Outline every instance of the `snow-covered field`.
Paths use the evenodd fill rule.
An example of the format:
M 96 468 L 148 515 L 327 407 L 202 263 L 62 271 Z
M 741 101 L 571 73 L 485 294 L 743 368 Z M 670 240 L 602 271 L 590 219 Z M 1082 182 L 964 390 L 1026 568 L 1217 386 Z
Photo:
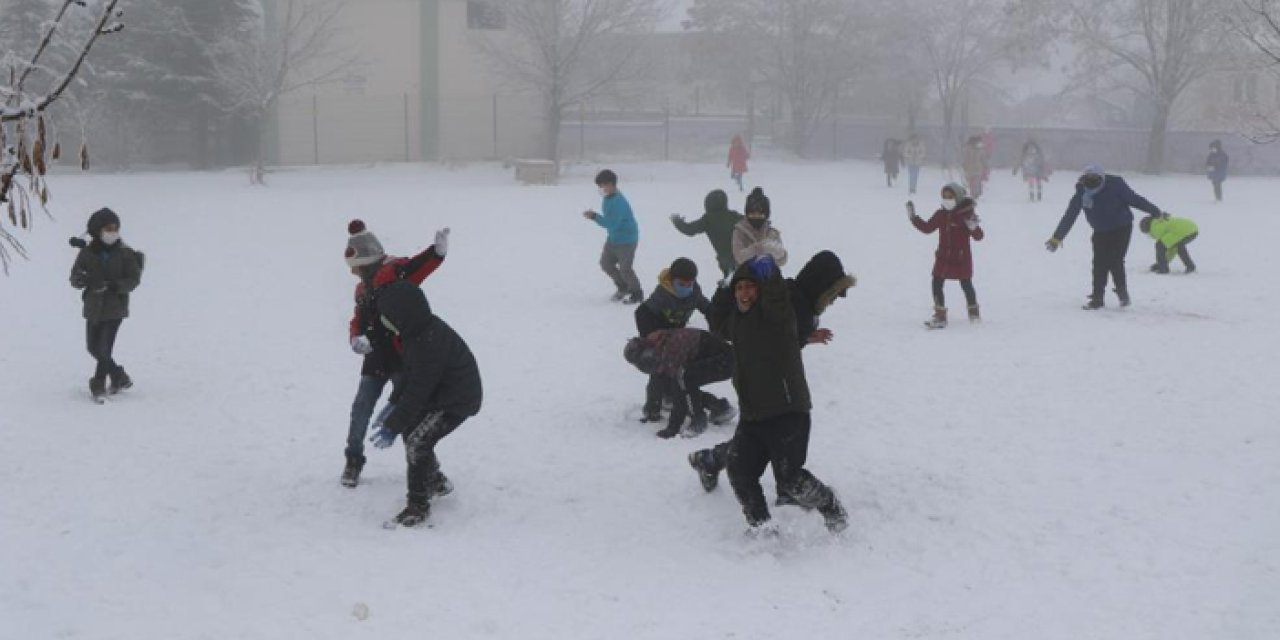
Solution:
M 832 539 L 814 514 L 774 509 L 786 533 L 781 542 L 750 542 L 728 484 L 704 495 L 684 455 L 730 436 L 725 426 L 694 440 L 661 441 L 631 418 L 642 399 L 644 379 L 620 358 L 633 310 L 607 302 L 612 287 L 596 267 L 603 231 L 579 215 L 599 203 L 590 167 L 579 168 L 557 188 L 518 187 L 497 166 L 334 168 L 276 174 L 270 189 L 250 188 L 242 173 L 59 177 L 55 183 L 57 216 L 24 237 L 34 257 L 0 280 L 0 431 L 6 441 L 0 472 L 0 638 L 655 638 L 810 638 L 1268 640 L 1280 637 L 1280 461 L 1276 256 L 1278 179 L 1231 179 L 1220 206 L 1202 177 L 1129 177 L 1135 188 L 1163 208 L 1198 221 L 1197 274 L 1151 275 L 1152 243 L 1136 235 L 1129 262 L 1133 308 L 1080 311 L 1088 286 L 1088 229 L 1083 218 L 1055 256 L 1042 249 L 1066 203 L 1071 176 L 1059 173 L 1036 205 L 1008 172 L 998 173 L 979 209 L 988 237 L 974 248 L 984 323 L 925 332 L 934 237 L 918 234 L 904 218 L 905 188 L 886 189 L 877 167 L 865 164 L 757 164 L 747 179 L 767 191 L 796 269 L 817 249 L 835 249 L 860 284 L 823 317 L 837 340 L 804 352 L 815 403 L 810 469 L 837 489 L 852 514 L 849 532 Z M 378 525 L 403 505 L 403 450 L 373 451 L 359 489 L 338 486 L 348 413 L 360 366 L 344 338 L 354 282 L 342 259 L 346 221 L 361 216 L 392 253 L 416 252 L 441 225 L 454 229 L 448 262 L 423 285 L 436 311 L 469 340 L 487 386 L 485 407 L 438 449 L 457 491 L 434 504 L 431 529 L 386 531 Z M 121 212 L 125 241 L 147 253 L 148 265 L 116 350 L 138 387 L 101 408 L 90 403 L 78 295 L 66 283 L 73 252 L 64 242 L 103 204 Z M 714 264 L 706 239 L 679 236 L 666 220 L 673 211 L 696 217 L 707 189 L 730 186 L 721 167 L 647 163 L 614 167 L 642 225 L 638 270 L 647 286 L 674 256 L 692 256 L 711 287 Z M 918 204 L 932 211 L 943 176 L 927 170 Z M 953 282 L 947 291 L 954 314 L 963 298 Z

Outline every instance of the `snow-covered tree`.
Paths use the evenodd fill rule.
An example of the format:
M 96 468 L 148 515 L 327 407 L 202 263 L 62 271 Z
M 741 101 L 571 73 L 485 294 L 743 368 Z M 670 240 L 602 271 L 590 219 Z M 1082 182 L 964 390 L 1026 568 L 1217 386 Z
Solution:
M 26 48 L 5 50 L 0 60 L 0 158 L 0 204 L 5 207 L 7 216 L 0 218 L 0 262 L 7 274 L 12 252 L 25 257 L 25 249 L 10 229 L 30 228 L 35 204 L 46 205 L 51 195 L 46 180 L 48 163 L 59 158 L 61 149 L 49 112 L 75 80 L 91 50 L 102 36 L 118 32 L 123 28 L 117 8 L 119 0 L 62 0 L 48 5 L 47 19 L 37 21 L 26 17 L 45 3 L 24 2 L 20 31 L 6 33 L 6 41 Z M 82 146 L 79 152 L 82 166 L 88 166 L 87 149 Z M 34 28 L 39 35 L 35 39 L 26 31 Z
M 359 54 L 344 44 L 338 18 L 343 10 L 354 9 L 344 0 L 277 0 L 267 4 L 264 12 L 248 20 L 243 20 L 213 45 L 213 73 L 221 92 L 217 102 L 224 111 L 237 114 L 249 121 L 258 133 L 259 140 L 251 182 L 264 185 L 266 119 L 276 108 L 281 97 L 300 90 L 341 81 L 362 64 Z
M 560 128 L 567 108 L 593 97 L 625 80 L 641 69 L 642 42 L 634 36 L 653 32 L 663 12 L 660 0 L 510 0 L 491 8 L 502 13 L 506 29 L 477 32 L 476 43 L 481 52 L 499 74 L 513 84 L 540 97 L 545 121 L 545 155 L 558 162 Z
M 1152 111 L 1144 171 L 1150 173 L 1162 171 L 1167 132 L 1176 103 L 1188 86 L 1213 71 L 1223 67 L 1228 50 L 1228 32 L 1220 18 L 1228 0 L 1069 0 L 1060 6 L 1066 13 L 1065 19 L 1077 49 L 1077 75 L 1086 75 L 1110 88 L 1127 89 L 1150 102 Z

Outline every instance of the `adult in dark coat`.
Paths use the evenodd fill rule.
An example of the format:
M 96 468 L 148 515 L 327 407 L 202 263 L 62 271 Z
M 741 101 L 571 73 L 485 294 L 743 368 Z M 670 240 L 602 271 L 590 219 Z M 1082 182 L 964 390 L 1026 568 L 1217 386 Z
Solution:
M 795 315 L 785 282 L 771 256 L 761 256 L 744 263 L 734 274 L 730 287 L 717 292 L 710 317 L 712 331 L 733 344 L 736 359 L 732 381 L 738 394 L 741 419 L 730 446 L 727 467 L 729 478 L 749 524 L 755 531 L 771 519 L 759 480 L 770 463 L 779 479 L 779 490 L 803 506 L 819 510 L 830 530 L 839 531 L 847 525 L 847 515 L 832 490 L 804 468 L 808 448 L 811 403 L 797 336 Z
M 87 224 L 88 243 L 80 238 L 72 238 L 71 245 L 80 249 L 70 273 L 70 286 L 82 291 L 82 313 L 86 323 L 86 348 L 96 362 L 95 373 L 88 382 L 95 401 L 102 402 L 108 393 L 113 394 L 132 387 L 133 383 L 123 367 L 114 360 L 114 346 L 123 320 L 129 316 L 130 294 L 139 286 L 144 263 L 144 255 L 125 244 L 120 238 L 120 217 L 108 207 L 92 213 Z
M 1207 175 L 1213 186 L 1216 201 L 1223 201 L 1222 183 L 1226 180 L 1230 158 L 1224 151 L 1220 140 L 1214 140 L 1210 145 L 1210 152 L 1206 160 L 1206 169 Z
M 736 267 L 732 243 L 734 227 L 743 219 L 742 214 L 729 209 L 727 195 L 724 191 L 716 189 L 708 193 L 704 200 L 704 214 L 698 219 L 691 222 L 687 221 L 679 214 L 672 214 L 671 220 L 676 229 L 683 234 L 691 237 L 695 235 L 705 233 L 715 252 L 718 265 L 725 280 L 731 275 Z
M 425 520 L 429 512 L 429 498 L 446 492 L 450 486 L 440 467 L 434 448 L 438 442 L 480 410 L 483 394 L 477 363 L 465 342 L 450 326 L 433 313 L 421 289 L 409 282 L 398 281 L 384 287 L 379 294 L 377 305 L 383 324 L 400 339 L 405 378 L 391 398 L 395 408 L 382 426 L 371 439 L 378 448 L 388 448 L 398 434 L 404 436 L 407 464 L 407 506 L 394 520 L 400 524 L 412 526 Z
M 1087 310 L 1095 310 L 1104 307 L 1104 295 L 1109 274 L 1115 286 L 1114 290 L 1122 306 L 1128 306 L 1131 301 L 1127 287 L 1125 259 L 1132 234 L 1134 217 L 1130 207 L 1135 208 L 1154 216 L 1165 216 L 1159 208 L 1135 192 L 1120 176 L 1106 174 L 1100 165 L 1094 164 L 1087 167 L 1076 185 L 1075 193 L 1053 235 L 1044 245 L 1052 253 L 1059 248 L 1082 210 L 1094 231 L 1092 238 L 1093 253 L 1092 288 L 1088 303 L 1083 307 Z

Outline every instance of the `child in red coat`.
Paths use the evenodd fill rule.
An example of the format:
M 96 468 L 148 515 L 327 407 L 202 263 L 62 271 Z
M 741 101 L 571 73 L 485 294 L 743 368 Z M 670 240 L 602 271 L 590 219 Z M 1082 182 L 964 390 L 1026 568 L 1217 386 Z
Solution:
M 748 170 L 747 162 L 750 157 L 750 152 L 747 148 L 741 136 L 736 134 L 732 140 L 729 152 L 727 165 L 731 170 L 731 177 L 738 185 L 740 192 L 743 191 L 743 176 Z
M 931 329 L 945 328 L 947 321 L 947 312 L 943 290 L 944 280 L 959 280 L 967 301 L 970 322 L 977 322 L 980 318 L 976 294 L 972 284 L 973 265 L 969 238 L 980 241 L 985 237 L 975 210 L 976 203 L 967 196 L 965 189 L 954 182 L 942 187 L 942 206 L 927 221 L 917 216 L 912 202 L 907 202 L 908 216 L 912 224 L 923 233 L 939 232 L 939 241 L 932 273 L 932 289 L 934 304 L 934 315 L 924 324 Z

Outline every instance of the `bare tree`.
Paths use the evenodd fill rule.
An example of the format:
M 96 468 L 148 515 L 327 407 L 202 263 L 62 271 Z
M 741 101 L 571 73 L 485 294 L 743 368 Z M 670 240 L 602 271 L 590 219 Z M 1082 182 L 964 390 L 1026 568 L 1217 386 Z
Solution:
M 91 9 L 87 0 L 64 0 L 43 27 L 43 34 L 33 52 L 25 56 L 15 52 L 7 52 L 2 60 L 6 78 L 0 82 L 0 203 L 7 204 L 7 226 L 28 229 L 32 221 L 32 198 L 44 208 L 51 195 L 45 178 L 49 161 L 59 159 L 61 148 L 52 133 L 46 113 L 64 94 L 81 69 L 92 48 L 101 36 L 123 30 L 117 9 L 118 0 L 99 0 Z M 12 252 L 23 257 L 27 255 L 24 247 L 0 218 L 0 263 L 7 275 Z M 54 46 L 69 46 L 76 54 L 67 63 L 56 66 L 46 64 L 51 56 L 47 55 Z M 82 167 L 87 168 L 87 147 L 81 146 L 80 153 Z M 76 29 L 77 17 L 82 28 Z
M 265 184 L 265 143 L 267 118 L 276 109 L 281 98 L 297 91 L 342 81 L 362 65 L 360 55 L 343 44 L 339 16 L 349 6 L 346 0 L 280 0 L 266 3 L 267 9 L 277 13 L 242 25 L 228 38 L 214 45 L 213 75 L 223 90 L 220 107 L 228 112 L 241 115 L 256 128 L 259 138 L 254 166 L 250 174 L 251 184 Z
M 1178 99 L 1191 84 L 1224 64 L 1226 32 L 1220 19 L 1223 0 L 1071 0 L 1064 5 L 1072 37 L 1078 46 L 1077 72 L 1109 83 L 1111 87 L 1127 89 L 1150 101 L 1152 112 L 1144 171 L 1151 173 L 1162 171 L 1168 127 Z
M 1280 0 L 1238 0 L 1226 14 L 1227 22 L 1232 32 L 1248 45 L 1248 54 L 1241 62 L 1241 67 L 1269 74 L 1276 86 L 1280 88 Z M 1239 109 L 1237 115 L 1241 134 L 1255 143 L 1264 144 L 1280 141 L 1280 105 L 1268 103 L 1269 107 L 1253 105 Z
M 493 9 L 504 12 L 506 29 L 477 34 L 476 46 L 499 74 L 514 84 L 539 96 L 545 121 L 545 152 L 548 158 L 558 162 L 560 128 L 567 107 L 588 100 L 640 72 L 643 43 L 638 36 L 653 32 L 663 12 L 660 0 L 511 0 Z
M 1035 32 L 1032 22 L 1022 23 L 1014 4 L 998 0 L 951 0 L 942 4 L 925 0 L 911 0 L 906 6 L 914 25 L 915 37 L 911 44 L 921 48 L 929 70 L 932 90 L 941 112 L 943 127 L 942 159 L 944 166 L 950 167 L 958 140 L 955 130 L 957 117 L 970 93 L 997 65 L 1010 63 L 1016 66 L 1020 56 L 1033 56 L 1032 49 L 1043 49 L 1042 34 Z
M 868 42 L 859 29 L 865 25 L 859 4 L 845 0 L 695 0 L 684 27 L 700 33 L 713 42 L 728 43 L 733 47 L 731 56 L 748 66 L 750 75 L 761 79 L 786 104 L 790 123 L 786 144 L 794 153 L 802 154 L 817 125 L 830 114 L 841 87 L 858 76 L 868 55 L 861 43 Z

